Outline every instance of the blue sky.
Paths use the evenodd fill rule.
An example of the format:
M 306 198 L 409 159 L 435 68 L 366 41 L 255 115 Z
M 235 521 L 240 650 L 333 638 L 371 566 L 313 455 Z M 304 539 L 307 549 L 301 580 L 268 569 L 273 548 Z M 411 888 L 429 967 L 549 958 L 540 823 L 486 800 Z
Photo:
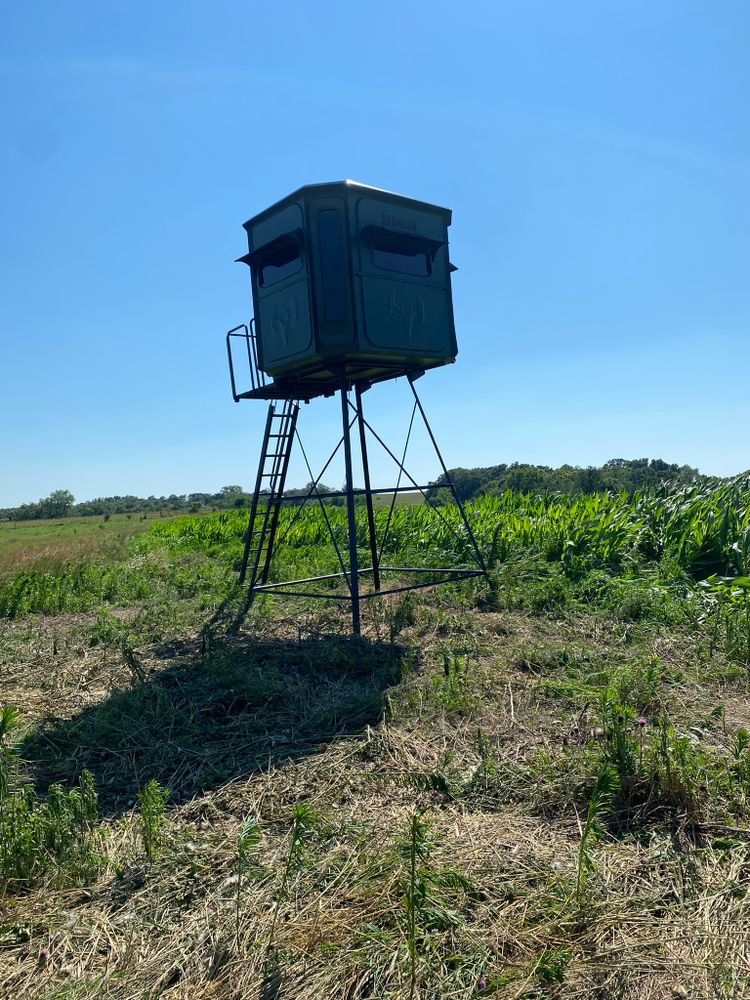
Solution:
M 597 464 L 612 457 L 661 457 L 723 475 L 750 467 L 747 407 L 750 352 L 750 61 L 750 7 L 743 0 L 611 3 L 599 0 L 452 3 L 250 2 L 30 2 L 0 10 L 0 214 L 3 236 L 0 246 L 0 507 L 68 488 L 80 499 L 101 495 L 182 493 L 253 483 L 265 404 L 231 402 L 222 334 L 251 313 L 247 270 L 232 261 L 246 249 L 242 221 L 301 184 L 348 177 L 449 206 L 459 354 L 456 365 L 426 375 L 419 386 L 449 466 L 512 462 Z M 408 387 L 399 382 L 368 393 L 369 417 L 396 449 L 409 411 Z M 299 429 L 316 462 L 338 433 L 337 410 L 324 401 L 304 409 Z M 421 480 L 440 471 L 417 441 L 410 467 Z M 391 482 L 389 466 L 374 456 L 376 480 Z M 295 459 L 293 485 L 307 481 L 306 469 Z

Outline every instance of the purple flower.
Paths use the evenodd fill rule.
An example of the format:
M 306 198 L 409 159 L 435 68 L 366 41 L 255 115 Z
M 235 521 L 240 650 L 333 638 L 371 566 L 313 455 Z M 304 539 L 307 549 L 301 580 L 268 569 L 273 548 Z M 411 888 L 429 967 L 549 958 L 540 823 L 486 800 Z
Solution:
M 647 720 L 643 717 L 639 717 L 637 720 L 637 725 L 642 728 L 646 726 L 647 724 Z
M 49 961 L 51 957 L 51 952 L 49 948 L 42 948 L 39 953 L 38 960 L 38 967 L 45 967 Z
M 487 985 L 487 981 L 483 978 L 478 981 L 477 986 L 477 990 L 482 991 L 486 990 Z

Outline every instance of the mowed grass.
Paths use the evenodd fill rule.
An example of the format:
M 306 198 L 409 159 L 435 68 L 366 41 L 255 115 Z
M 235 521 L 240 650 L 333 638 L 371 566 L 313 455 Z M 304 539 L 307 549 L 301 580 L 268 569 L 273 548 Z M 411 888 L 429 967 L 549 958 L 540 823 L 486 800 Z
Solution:
M 748 486 L 744 483 L 642 497 L 544 498 L 512 496 L 470 505 L 469 514 L 490 567 L 489 579 L 365 603 L 362 640 L 351 640 L 346 606 L 262 597 L 239 622 L 244 595 L 235 582 L 247 512 L 179 518 L 123 541 L 114 561 L 101 548 L 91 563 L 10 580 L 0 625 L 0 976 L 8 996 L 25 1000 L 247 997 L 260 1000 L 427 1000 L 496 997 L 500 1000 L 662 1000 L 669 997 L 745 998 L 750 975 L 750 640 Z M 444 507 L 439 518 L 422 505 L 397 509 L 389 526 L 389 559 L 463 561 L 468 553 L 456 512 Z M 289 531 L 276 574 L 326 572 L 332 561 L 321 513 L 285 514 L 279 531 Z M 346 528 L 343 511 L 327 511 L 338 539 Z M 359 510 L 358 541 L 365 555 L 365 518 Z M 379 508 L 375 523 L 385 533 L 389 511 Z

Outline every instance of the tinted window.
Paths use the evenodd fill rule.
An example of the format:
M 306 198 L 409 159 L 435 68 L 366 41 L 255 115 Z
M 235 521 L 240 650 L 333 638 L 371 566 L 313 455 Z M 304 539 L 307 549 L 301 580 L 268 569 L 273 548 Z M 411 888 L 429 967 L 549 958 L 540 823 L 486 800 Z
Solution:
M 346 289 L 347 290 L 343 232 L 340 214 L 334 210 L 324 210 L 318 214 L 318 229 L 323 300 L 324 321 L 335 322 L 345 321 L 347 317 Z
M 291 276 L 301 270 L 302 264 L 300 249 L 297 243 L 290 240 L 290 242 L 286 243 L 262 257 L 260 264 L 260 286 L 267 287 L 277 283 Z
M 385 231 L 378 231 L 374 237 L 373 244 L 373 262 L 377 267 L 394 272 L 415 276 L 427 276 L 431 274 L 431 256 L 416 239 Z
M 379 250 L 374 247 L 373 254 L 373 260 L 376 266 L 390 271 L 419 276 L 426 276 L 431 273 L 429 257 L 423 252 L 418 252 L 414 254 Z

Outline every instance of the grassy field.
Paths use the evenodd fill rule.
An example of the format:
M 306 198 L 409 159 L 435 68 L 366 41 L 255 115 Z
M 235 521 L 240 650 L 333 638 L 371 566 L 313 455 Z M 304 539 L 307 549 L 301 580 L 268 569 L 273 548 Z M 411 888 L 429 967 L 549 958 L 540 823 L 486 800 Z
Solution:
M 402 506 L 411 506 L 420 505 L 425 501 L 422 492 L 410 491 L 400 493 L 396 494 L 396 504 Z M 393 496 L 392 492 L 391 494 L 380 494 L 374 497 L 374 506 L 390 506 Z
M 116 557 L 123 551 L 123 542 L 138 532 L 148 529 L 159 514 L 151 513 L 147 516 L 116 514 L 109 517 L 69 517 L 50 520 L 0 521 L 0 577 L 6 577 L 32 566 L 54 568 L 71 561 L 88 560 L 101 553 L 106 557 Z
M 262 597 L 239 623 L 244 596 L 235 583 L 246 513 L 231 512 L 152 523 L 113 543 L 76 547 L 51 559 L 7 560 L 0 582 L 0 977 L 9 998 L 66 998 L 423 998 L 745 998 L 750 993 L 750 485 L 746 477 L 727 484 L 631 497 L 504 497 L 470 504 L 469 516 L 490 569 L 489 579 L 366 603 L 363 639 L 350 640 L 341 604 Z M 467 561 L 467 541 L 455 509 L 399 506 L 387 526 L 386 559 L 448 565 Z M 335 569 L 321 513 L 285 512 L 277 578 Z M 329 521 L 343 542 L 344 512 L 330 508 Z M 364 511 L 360 512 L 358 541 L 366 558 Z M 382 537 L 389 511 L 379 507 L 375 517 Z

